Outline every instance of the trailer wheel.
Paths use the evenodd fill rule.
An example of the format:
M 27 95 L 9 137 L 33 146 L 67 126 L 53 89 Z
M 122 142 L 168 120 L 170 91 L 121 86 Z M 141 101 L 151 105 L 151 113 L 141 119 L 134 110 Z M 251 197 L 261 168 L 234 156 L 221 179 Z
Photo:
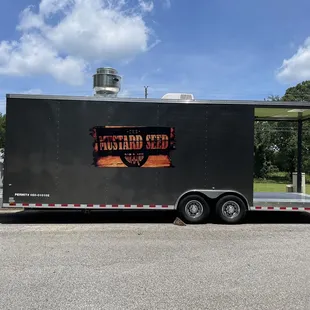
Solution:
M 179 203 L 178 208 L 178 212 L 182 218 L 184 220 L 188 223 L 193 224 L 198 224 L 202 223 L 206 221 L 210 213 L 210 207 L 206 200 L 201 197 L 202 196 L 196 195 L 191 195 L 184 197 Z
M 220 219 L 224 221 L 225 223 L 234 224 L 240 223 L 244 217 L 246 213 L 246 205 L 241 198 L 238 197 L 233 195 L 223 196 L 217 203 L 216 206 L 216 212 Z

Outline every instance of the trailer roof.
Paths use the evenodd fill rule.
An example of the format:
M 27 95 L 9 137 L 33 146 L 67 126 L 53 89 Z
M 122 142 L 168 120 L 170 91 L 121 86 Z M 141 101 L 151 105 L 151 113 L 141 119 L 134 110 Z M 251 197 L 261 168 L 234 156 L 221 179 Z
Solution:
M 128 98 L 108 98 L 93 96 L 74 96 L 52 95 L 17 94 L 7 94 L 6 98 L 27 99 L 33 99 L 68 100 L 92 101 L 99 102 L 110 101 L 129 103 L 141 103 L 145 102 L 157 104 L 169 104 L 173 103 L 184 104 L 196 104 L 219 105 L 241 105 L 254 107 L 255 111 L 255 118 L 258 120 L 294 120 L 301 119 L 305 120 L 310 119 L 310 102 L 298 102 L 276 101 L 241 100 L 188 100 L 160 99 Z

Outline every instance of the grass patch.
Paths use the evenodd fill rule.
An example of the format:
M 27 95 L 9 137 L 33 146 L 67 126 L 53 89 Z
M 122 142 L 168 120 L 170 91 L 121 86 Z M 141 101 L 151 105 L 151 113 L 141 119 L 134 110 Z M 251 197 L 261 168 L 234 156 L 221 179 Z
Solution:
M 255 181 L 254 184 L 254 192 L 286 192 L 286 185 L 290 183 L 283 183 L 265 182 Z M 310 184 L 306 184 L 306 193 L 309 194 L 310 194 Z
M 292 180 L 290 174 L 286 172 L 275 172 L 277 173 L 272 173 L 265 179 L 255 179 L 254 182 L 254 191 L 257 192 L 286 192 L 286 185 L 291 184 L 292 184 Z M 310 175 L 306 175 L 306 193 L 310 195 Z

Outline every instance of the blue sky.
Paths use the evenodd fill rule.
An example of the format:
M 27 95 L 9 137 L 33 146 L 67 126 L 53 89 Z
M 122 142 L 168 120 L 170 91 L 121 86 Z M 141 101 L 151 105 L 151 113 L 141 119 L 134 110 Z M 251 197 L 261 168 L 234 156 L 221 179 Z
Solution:
M 114 66 L 122 76 L 122 96 L 137 97 L 144 97 L 143 85 L 148 85 L 150 97 L 160 97 L 169 92 L 188 92 L 200 99 L 263 99 L 272 94 L 281 96 L 287 87 L 310 78 L 310 34 L 310 1 L 266 0 L 255 1 L 201 0 L 192 1 L 180 0 L 120 0 L 16 0 L 1 2 L 0 19 L 0 112 L 5 112 L 5 93 L 33 93 L 79 95 L 92 95 L 92 75 L 99 66 Z

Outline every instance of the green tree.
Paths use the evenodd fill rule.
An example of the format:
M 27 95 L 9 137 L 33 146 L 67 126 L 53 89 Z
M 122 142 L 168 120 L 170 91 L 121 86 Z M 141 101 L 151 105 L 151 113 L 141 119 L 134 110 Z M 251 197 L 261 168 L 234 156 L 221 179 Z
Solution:
M 5 146 L 5 138 L 6 122 L 6 116 L 0 113 L 0 148 L 4 148 Z
M 284 121 L 275 123 L 275 128 L 274 142 L 277 146 L 278 150 L 274 158 L 274 164 L 280 171 L 285 172 L 291 173 L 296 171 L 297 159 L 297 122 L 282 122 Z
M 286 128 L 291 128 L 295 129 L 290 134 L 283 138 L 283 144 L 282 148 L 283 158 L 285 155 L 288 157 L 289 165 L 288 172 L 292 172 L 296 170 L 297 160 L 297 124 L 287 123 L 285 125 Z M 287 89 L 284 96 L 282 98 L 283 101 L 301 101 L 310 102 L 310 81 L 305 81 Z M 309 121 L 305 121 L 303 125 L 303 146 L 302 144 L 303 152 L 303 169 L 306 173 L 310 173 L 310 159 L 309 155 L 310 141 L 310 125 Z
M 273 164 L 275 151 L 274 152 L 274 147 L 272 131 L 273 124 L 269 122 L 263 122 L 259 121 L 255 122 L 254 131 L 254 178 L 266 178 L 268 175 L 274 168 Z
M 282 98 L 283 101 L 303 101 L 310 102 L 310 81 L 305 81 L 301 83 L 300 83 L 293 87 L 288 88 L 285 93 L 285 94 Z
M 266 178 L 270 172 L 271 172 L 277 168 L 274 166 L 275 148 L 275 142 L 274 144 L 275 136 L 275 128 L 277 124 L 273 122 L 267 122 L 257 121 L 254 125 L 254 178 Z M 278 96 L 271 95 L 264 101 L 278 101 L 282 99 Z
M 277 95 L 270 95 L 269 97 L 268 95 L 267 101 L 281 101 L 281 97 Z

